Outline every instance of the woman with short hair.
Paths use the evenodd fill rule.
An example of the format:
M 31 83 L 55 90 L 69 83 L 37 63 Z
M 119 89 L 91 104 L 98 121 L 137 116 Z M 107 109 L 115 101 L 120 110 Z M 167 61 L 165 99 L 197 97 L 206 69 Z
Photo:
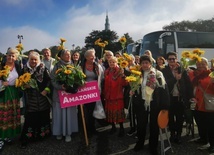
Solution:
M 48 99 L 47 98 L 48 93 L 50 93 L 50 77 L 49 72 L 45 65 L 41 62 L 39 53 L 33 51 L 29 53 L 28 59 L 29 57 L 27 64 L 25 65 L 23 69 L 23 73 L 30 73 L 31 75 L 31 79 L 35 80 L 37 86 L 33 86 L 29 84 L 25 84 L 24 86 L 25 100 L 26 108 L 25 119 L 20 139 L 21 141 L 21 149 L 25 149 L 29 141 L 42 140 L 46 137 L 50 135 L 50 104 Z
M 20 103 L 20 98 L 18 88 L 15 87 L 15 80 L 20 76 L 21 72 L 21 67 L 18 62 L 17 60 L 19 52 L 15 49 L 11 48 L 7 51 L 6 56 L 6 62 L 5 62 L 0 65 L 1 74 L 3 74 L 3 72 L 8 66 L 9 72 L 7 77 L 6 75 L 6 78 L 1 77 L 4 75 L 1 75 L 0 82 L 0 89 L 1 87 L 0 96 L 0 150 L 3 148 L 4 142 L 9 142 L 18 135 L 20 134 L 21 130 L 21 124 Z

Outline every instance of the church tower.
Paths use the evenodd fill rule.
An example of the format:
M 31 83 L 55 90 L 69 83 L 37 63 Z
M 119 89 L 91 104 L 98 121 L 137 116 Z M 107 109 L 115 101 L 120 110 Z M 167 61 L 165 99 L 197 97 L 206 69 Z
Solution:
M 108 16 L 108 12 L 106 12 L 105 27 L 106 32 L 108 30 L 110 30 L 110 26 Z

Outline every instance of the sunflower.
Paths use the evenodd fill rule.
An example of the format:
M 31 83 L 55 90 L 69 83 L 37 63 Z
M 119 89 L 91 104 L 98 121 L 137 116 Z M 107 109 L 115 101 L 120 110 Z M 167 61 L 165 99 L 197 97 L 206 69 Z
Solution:
M 119 41 L 121 44 L 125 44 L 127 40 L 126 39 L 124 36 L 122 37 L 121 37 Z
M 133 60 L 132 59 L 131 56 L 126 53 L 123 53 L 123 56 L 129 61 Z
M 192 51 L 192 53 L 197 55 L 200 56 L 204 54 L 205 52 L 204 51 L 199 49 L 196 49 Z
M 72 73 L 72 71 L 70 70 L 65 70 L 64 73 L 68 75 Z
M 125 60 L 124 60 L 120 62 L 120 67 L 122 68 L 126 68 L 128 66 L 128 62 Z
M 190 56 L 190 52 L 188 51 L 183 51 L 181 55 L 183 58 L 189 58 Z
M 70 67 L 71 69 L 75 67 L 71 65 L 69 65 L 65 66 L 69 69 Z
M 7 65 L 6 66 L 5 64 L 4 69 L 9 70 L 11 69 L 11 67 Z
M 196 54 L 192 54 L 191 58 L 192 56 L 192 60 L 194 60 L 198 62 L 201 62 L 201 57 L 200 56 Z
M 62 38 L 60 38 L 61 43 L 67 42 L 66 41 L 66 39 Z
M 98 45 L 99 46 L 103 48 L 107 45 L 106 44 L 101 42 L 99 42 Z
M 56 70 L 55 74 L 57 74 L 61 72 L 62 70 L 62 68 L 60 68 Z
M 23 77 L 23 81 L 24 83 L 28 83 L 29 82 L 31 78 L 31 74 L 30 73 L 26 73 L 22 75 Z
M 24 83 L 20 80 L 18 79 L 16 79 L 15 83 L 15 87 L 22 87 L 20 86 Z
M 128 82 L 134 82 L 138 79 L 137 78 L 133 76 L 129 76 L 124 79 Z
M 131 70 L 131 74 L 132 73 L 139 76 L 143 73 L 139 72 L 141 71 Z
M 99 42 L 101 42 L 101 38 L 100 38 L 96 40 L 94 44 L 97 45 L 98 45 Z
M 20 52 L 25 48 L 23 46 L 20 42 L 16 47 L 16 49 Z

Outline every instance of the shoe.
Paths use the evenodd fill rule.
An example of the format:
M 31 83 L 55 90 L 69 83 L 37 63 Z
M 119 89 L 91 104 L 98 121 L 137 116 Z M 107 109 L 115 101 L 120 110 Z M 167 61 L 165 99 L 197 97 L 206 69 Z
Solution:
M 203 150 L 208 149 L 210 146 L 210 144 L 208 143 L 206 144 L 201 146 L 196 149 Z
M 58 140 L 61 140 L 63 138 L 61 137 L 63 136 L 60 135 L 56 136 L 57 141 Z
M 65 142 L 71 142 L 71 136 L 67 135 L 65 137 Z
M 134 136 L 132 135 L 136 134 L 136 130 L 132 128 L 131 129 L 127 134 L 127 136 Z
M 123 137 L 125 133 L 123 128 L 119 130 L 118 138 L 119 137 Z
M 133 150 L 137 152 L 141 150 L 143 150 L 144 146 L 144 143 L 142 141 L 138 141 L 133 149 Z
M 11 145 L 9 144 L 12 144 L 12 140 L 9 138 L 5 138 L 4 140 L 7 144 Z
M 0 140 L 0 152 L 2 150 L 4 145 L 4 141 Z

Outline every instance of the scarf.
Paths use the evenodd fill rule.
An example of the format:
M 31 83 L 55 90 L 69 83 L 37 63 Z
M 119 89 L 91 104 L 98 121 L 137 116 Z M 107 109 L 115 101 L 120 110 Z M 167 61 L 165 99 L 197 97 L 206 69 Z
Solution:
M 164 88 L 165 90 L 165 85 L 166 83 L 164 78 L 162 72 L 159 71 L 152 67 L 151 66 L 150 70 L 147 71 L 142 74 L 146 76 L 143 76 L 144 79 L 142 80 L 143 82 L 141 86 L 142 97 L 145 101 L 145 106 L 146 110 L 148 107 L 150 110 L 150 103 L 152 100 L 153 93 L 155 89 L 155 88 L 160 87 Z
M 195 70 L 193 74 L 194 74 L 194 77 L 192 81 L 193 85 L 194 86 L 198 86 L 199 85 L 199 81 L 207 77 L 208 77 L 211 72 L 210 70 L 201 71 Z
M 45 65 L 43 63 L 37 64 L 37 66 L 33 68 L 30 67 L 29 62 L 27 62 L 26 66 L 27 66 L 26 70 L 28 70 L 24 72 L 29 72 L 32 76 L 33 79 L 34 77 L 37 81 L 42 82 L 43 80 L 43 74 L 45 70 Z

